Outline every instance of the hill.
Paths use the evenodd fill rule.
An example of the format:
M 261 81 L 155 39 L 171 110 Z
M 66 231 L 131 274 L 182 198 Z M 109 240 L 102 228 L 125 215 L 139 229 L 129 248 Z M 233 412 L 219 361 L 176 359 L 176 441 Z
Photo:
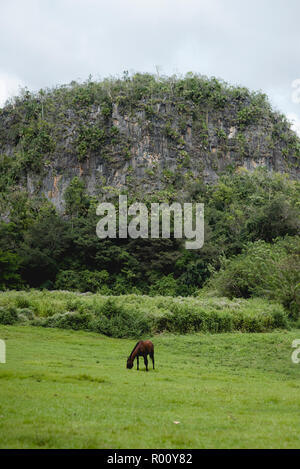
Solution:
M 147 74 L 136 74 L 131 77 L 125 73 L 122 79 L 107 79 L 100 82 L 89 80 L 82 84 L 74 83 L 33 93 L 26 90 L 0 111 L 0 148 L 2 172 L 1 189 L 5 191 L 15 190 L 16 186 L 23 188 L 33 196 L 45 196 L 62 213 L 65 208 L 64 194 L 75 176 L 84 182 L 88 194 L 99 198 L 111 190 L 126 189 L 137 197 L 172 188 L 179 192 L 195 182 L 214 182 L 225 169 L 266 167 L 268 171 L 285 172 L 298 179 L 300 175 L 300 141 L 283 115 L 273 111 L 265 95 L 258 92 L 251 92 L 245 88 L 231 86 L 214 78 L 210 79 L 189 73 L 185 78 L 160 78 Z M 2 213 L 7 207 L 2 207 Z
M 25 90 L 0 110 L 0 289 L 28 287 L 98 292 L 104 295 L 117 295 L 130 293 L 177 296 L 197 295 L 204 286 L 223 296 L 247 298 L 257 296 L 279 301 L 296 320 L 300 310 L 300 244 L 299 240 L 300 228 L 300 143 L 285 117 L 272 110 L 266 95 L 193 74 L 185 76 L 161 78 L 146 74 L 125 75 L 122 79 L 112 78 L 97 82 L 90 80 L 31 93 Z M 203 248 L 194 252 L 186 250 L 182 240 L 174 238 L 173 231 L 170 239 L 98 239 L 95 231 L 98 220 L 96 209 L 98 202 L 108 200 L 117 204 L 119 194 L 127 194 L 129 202 L 200 202 L 205 204 L 205 242 Z

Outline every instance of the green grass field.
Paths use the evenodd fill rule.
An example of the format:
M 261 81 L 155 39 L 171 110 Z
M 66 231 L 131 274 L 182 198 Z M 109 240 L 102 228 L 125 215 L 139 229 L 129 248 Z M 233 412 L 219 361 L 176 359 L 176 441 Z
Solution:
M 222 334 L 199 334 L 180 336 L 164 334 L 153 337 L 156 355 L 156 370 L 146 373 L 143 365 L 140 371 L 126 369 L 126 359 L 135 344 L 135 340 L 109 338 L 93 333 L 24 326 L 0 326 L 0 338 L 7 342 L 7 364 L 0 364 L 0 448 L 273 448 L 300 448 L 299 426 L 300 410 L 300 366 L 291 362 L 292 341 L 300 337 L 300 331 L 295 330 L 257 334 L 228 333 Z

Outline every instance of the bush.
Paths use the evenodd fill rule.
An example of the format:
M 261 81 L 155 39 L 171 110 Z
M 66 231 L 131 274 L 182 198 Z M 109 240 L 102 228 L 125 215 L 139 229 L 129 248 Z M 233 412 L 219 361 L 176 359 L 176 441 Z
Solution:
M 68 311 L 72 312 L 76 311 L 77 312 L 81 312 L 81 313 L 85 312 L 86 306 L 83 301 L 82 302 L 80 298 L 68 298 L 66 302 L 66 307 Z
M 68 292 L 44 292 L 32 290 L 21 294 L 31 303 L 31 308 L 16 308 L 16 299 L 21 295 L 17 292 L 4 292 L 0 297 L 0 323 L 7 324 L 13 324 L 19 320 L 35 326 L 54 327 L 68 329 L 93 331 L 117 338 L 140 338 L 165 331 L 182 334 L 198 332 L 206 332 L 213 333 L 237 331 L 244 332 L 262 332 L 278 328 L 289 328 L 288 317 L 282 305 L 259 298 L 230 300 L 226 298 L 204 296 L 184 298 L 138 296 L 133 294 L 107 298 L 98 294 L 91 294 L 85 295 Z
M 150 288 L 149 294 L 152 296 L 160 295 L 165 296 L 176 296 L 177 291 L 178 287 L 177 282 L 174 278 L 172 273 L 167 276 L 164 276 L 157 280 Z
M 100 290 L 105 287 L 109 277 L 107 270 L 96 271 L 82 270 L 84 271 L 65 270 L 59 272 L 56 278 L 55 288 L 65 290 L 77 291 L 84 292 L 96 292 Z
M 233 330 L 233 317 L 227 312 L 208 312 L 199 309 L 195 310 L 189 309 L 183 306 L 175 306 L 172 312 L 166 314 L 158 319 L 156 325 L 158 331 L 166 330 L 175 333 L 185 334 L 199 331 L 216 333 L 221 332 L 228 332 Z
M 252 315 L 238 314 L 234 317 L 233 322 L 233 328 L 242 332 L 263 332 L 274 329 L 279 328 L 288 328 L 288 320 L 286 314 L 282 311 L 276 311 L 271 314 L 266 313 L 262 313 L 258 315 Z
M 276 328 L 284 328 L 288 326 L 287 316 L 280 308 L 271 312 L 258 314 L 254 315 L 248 314 L 242 311 L 238 312 L 222 311 L 208 312 L 201 309 L 192 310 L 182 305 L 174 305 L 172 312 L 167 313 L 156 320 L 156 329 L 159 333 L 165 330 L 174 333 L 185 334 L 200 331 L 213 333 L 230 332 L 236 330 L 243 332 L 262 332 Z
M 11 252 L 5 252 L 0 249 L 0 290 L 4 290 L 7 288 L 22 288 L 23 282 L 19 273 L 20 259 L 17 255 Z
M 16 300 L 16 304 L 17 308 L 29 308 L 30 304 L 28 299 L 24 296 L 20 295 L 21 296 L 17 296 L 15 302 Z
M 0 324 L 7 325 L 12 325 L 19 321 L 18 315 L 16 309 L 12 307 L 7 307 L 9 308 L 0 308 Z
M 53 316 L 44 320 L 42 324 L 45 327 L 49 327 L 66 329 L 81 330 L 90 330 L 90 323 L 92 318 L 91 314 L 85 313 L 69 312 L 61 314 L 56 314 Z
M 95 126 L 83 126 L 79 128 L 78 135 L 76 141 L 76 148 L 78 156 L 78 161 L 83 161 L 90 153 L 95 152 L 100 150 L 103 143 L 106 137 L 105 130 L 99 128 Z
M 135 311 L 126 311 L 123 307 L 118 305 L 114 300 L 108 299 L 103 306 L 96 316 L 96 317 L 91 326 L 94 331 L 113 337 L 119 338 L 130 337 L 135 338 L 143 336 L 151 332 L 151 327 L 152 323 L 151 316 L 147 317 L 143 314 Z
M 285 307 L 292 319 L 298 319 L 300 311 L 300 237 L 291 238 L 287 237 L 283 239 L 277 239 L 274 244 L 270 244 L 263 241 L 258 241 L 254 243 L 249 243 L 241 254 L 230 259 L 224 259 L 221 270 L 210 280 L 209 284 L 212 289 L 216 289 L 220 295 L 230 297 L 228 298 L 239 297 L 248 298 L 252 296 L 259 296 L 280 302 Z
M 19 319 L 32 320 L 36 317 L 35 316 L 33 312 L 28 308 L 19 308 L 17 311 Z

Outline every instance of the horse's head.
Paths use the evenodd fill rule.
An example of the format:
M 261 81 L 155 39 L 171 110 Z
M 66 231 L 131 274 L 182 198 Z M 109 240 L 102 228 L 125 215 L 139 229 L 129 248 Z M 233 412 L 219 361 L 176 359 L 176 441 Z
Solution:
M 128 369 L 132 369 L 133 367 L 133 360 L 129 357 L 127 360 L 127 367 Z

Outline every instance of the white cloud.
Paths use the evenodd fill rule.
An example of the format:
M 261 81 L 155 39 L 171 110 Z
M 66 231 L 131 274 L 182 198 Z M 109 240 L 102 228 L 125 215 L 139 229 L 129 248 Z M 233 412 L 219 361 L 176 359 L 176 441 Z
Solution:
M 0 107 L 2 107 L 8 99 L 12 97 L 17 94 L 18 94 L 20 87 L 24 86 L 23 82 L 17 77 L 16 76 L 3 73 L 0 72 Z
M 288 119 L 292 124 L 292 128 L 300 137 L 300 120 L 299 115 L 298 115 L 295 113 L 290 113 L 286 115 Z
M 294 80 L 292 84 L 292 88 L 294 88 L 294 90 L 292 94 L 292 102 L 296 104 L 300 104 L 300 80 L 299 78 L 295 80 Z
M 293 101 L 299 91 L 291 89 L 291 82 L 299 76 L 300 64 L 299 46 L 300 40 L 299 18 L 300 14 L 300 0 L 225 0 L 100 0 L 11 0 L 7 2 L 0 0 L 1 5 L 0 26 L 0 59 L 1 69 L 9 78 L 1 81 L 1 103 L 9 93 L 7 88 L 12 76 L 26 85 L 31 91 L 75 80 L 85 80 L 91 73 L 94 78 L 120 74 L 125 70 L 155 73 L 155 67 L 159 66 L 162 74 L 184 73 L 190 71 L 221 78 L 231 83 L 269 92 L 275 106 L 285 113 L 298 113 L 298 105 Z

